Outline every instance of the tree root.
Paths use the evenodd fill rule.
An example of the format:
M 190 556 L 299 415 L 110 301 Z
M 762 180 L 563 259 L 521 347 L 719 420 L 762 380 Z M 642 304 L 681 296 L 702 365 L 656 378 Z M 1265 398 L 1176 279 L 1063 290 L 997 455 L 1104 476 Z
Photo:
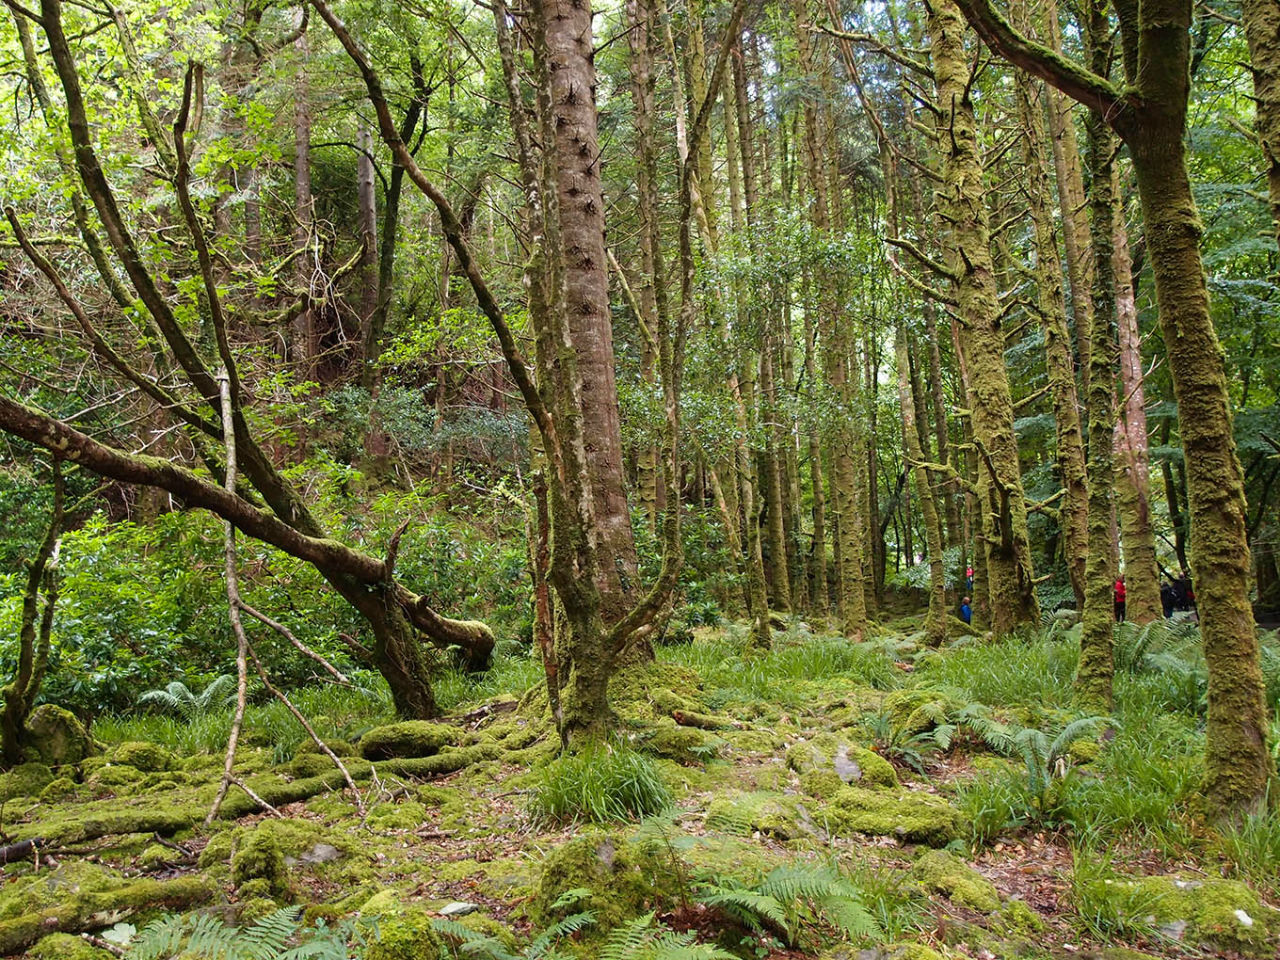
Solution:
M 22 952 L 47 935 L 60 932 L 77 933 L 103 926 L 139 910 L 152 907 L 185 908 L 213 900 L 220 892 L 218 886 L 204 877 L 192 876 L 165 881 L 141 880 L 117 890 L 74 895 L 59 905 L 46 910 L 0 921 L 0 956 L 9 956 Z

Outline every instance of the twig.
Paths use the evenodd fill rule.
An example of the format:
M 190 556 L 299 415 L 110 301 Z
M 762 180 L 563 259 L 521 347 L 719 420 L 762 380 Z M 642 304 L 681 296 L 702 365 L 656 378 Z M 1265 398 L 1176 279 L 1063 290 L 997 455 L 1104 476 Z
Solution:
M 259 677 L 269 693 L 281 702 L 301 725 L 322 753 L 329 758 L 340 772 L 354 796 L 358 813 L 363 818 L 365 814 L 363 800 L 345 764 L 319 736 L 306 718 L 291 701 L 285 693 L 272 684 L 262 663 L 250 645 L 247 652 L 252 659 Z
M 229 781 L 244 792 L 260 807 L 275 817 L 281 819 L 285 819 L 284 815 L 275 807 L 260 796 L 241 779 L 232 776 Z
M 205 822 L 210 825 L 216 818 L 231 783 L 236 783 L 258 803 L 259 798 L 234 778 L 235 755 L 244 718 L 247 699 L 247 658 L 248 642 L 240 616 L 241 604 L 239 597 L 235 538 L 235 527 L 228 519 L 224 524 L 225 576 L 229 618 L 237 640 L 237 695 L 235 711 L 226 749 L 223 776 Z M 225 367 L 218 375 L 225 453 L 225 471 L 224 486 L 228 493 L 234 495 L 236 478 L 236 448 L 230 377 Z
M 241 610 L 263 623 L 282 635 L 301 653 L 319 664 L 335 678 L 341 685 L 350 685 L 350 679 L 329 662 L 325 657 L 304 644 L 284 625 L 256 609 L 241 599 L 239 603 Z

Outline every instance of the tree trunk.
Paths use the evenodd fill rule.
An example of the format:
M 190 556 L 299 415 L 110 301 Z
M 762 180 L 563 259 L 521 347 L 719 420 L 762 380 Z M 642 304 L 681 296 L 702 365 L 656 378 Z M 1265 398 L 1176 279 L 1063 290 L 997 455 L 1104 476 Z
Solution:
M 1242 0 L 1241 7 L 1252 67 L 1256 115 L 1255 130 L 1262 148 L 1269 190 L 1269 199 L 1278 244 L 1280 244 L 1280 0 Z
M 363 248 L 359 265 L 360 285 L 360 316 L 362 330 L 366 327 L 376 310 L 378 298 L 377 241 L 374 163 L 372 157 L 373 134 L 363 125 L 357 133 L 357 146 L 361 148 L 357 156 L 358 223 L 360 238 Z
M 985 560 L 991 629 L 1002 635 L 1022 624 L 1035 624 L 1039 618 L 1016 438 L 1013 428 L 1013 407 L 1004 359 L 1004 337 L 989 241 L 989 229 L 973 106 L 969 96 L 969 62 L 964 49 L 964 20 L 953 0 L 939 0 L 930 7 L 929 28 L 938 101 L 944 114 L 938 128 L 950 134 L 943 138 L 943 183 L 938 193 L 940 228 L 949 234 L 948 262 L 955 281 L 961 327 L 961 343 L 969 370 L 973 434 L 978 451 L 979 520 Z
M 1126 619 L 1140 625 L 1156 620 L 1163 615 L 1160 599 L 1159 571 L 1150 508 L 1150 474 L 1141 345 L 1127 228 L 1124 220 L 1117 175 L 1113 188 L 1117 207 L 1112 254 L 1112 265 L 1115 278 L 1121 397 L 1116 424 L 1116 437 L 1120 451 L 1116 464 L 1116 502 L 1120 523 L 1122 549 L 1124 558 L 1127 595 Z

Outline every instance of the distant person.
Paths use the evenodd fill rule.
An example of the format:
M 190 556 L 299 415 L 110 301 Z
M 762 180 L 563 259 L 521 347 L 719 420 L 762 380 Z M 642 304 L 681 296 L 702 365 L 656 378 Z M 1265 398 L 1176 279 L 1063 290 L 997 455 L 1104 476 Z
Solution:
M 1179 609 L 1185 611 L 1191 611 L 1195 609 L 1195 596 L 1191 576 L 1187 570 L 1183 569 L 1176 585 L 1178 591 Z
M 962 600 L 960 608 L 960 618 L 967 624 L 971 624 L 972 617 L 971 598 L 966 595 Z
M 1115 581 L 1114 588 L 1114 598 L 1115 618 L 1117 622 L 1123 622 L 1125 619 L 1126 603 L 1126 590 L 1124 578 L 1120 577 Z
M 974 573 L 973 569 L 970 565 L 966 570 L 966 589 L 971 592 L 973 587 L 973 583 Z
M 1167 579 L 1162 579 L 1160 589 L 1160 596 L 1163 612 L 1163 616 L 1167 619 L 1171 617 L 1175 608 L 1176 600 L 1176 591 L 1174 585 Z

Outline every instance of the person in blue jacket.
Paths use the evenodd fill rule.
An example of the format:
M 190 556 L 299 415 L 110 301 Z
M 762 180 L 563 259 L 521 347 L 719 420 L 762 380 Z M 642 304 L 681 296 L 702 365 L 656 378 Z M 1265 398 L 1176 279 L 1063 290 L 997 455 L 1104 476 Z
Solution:
M 972 610 L 970 603 L 970 597 L 967 596 L 963 598 L 960 608 L 960 618 L 967 624 L 971 624 Z

